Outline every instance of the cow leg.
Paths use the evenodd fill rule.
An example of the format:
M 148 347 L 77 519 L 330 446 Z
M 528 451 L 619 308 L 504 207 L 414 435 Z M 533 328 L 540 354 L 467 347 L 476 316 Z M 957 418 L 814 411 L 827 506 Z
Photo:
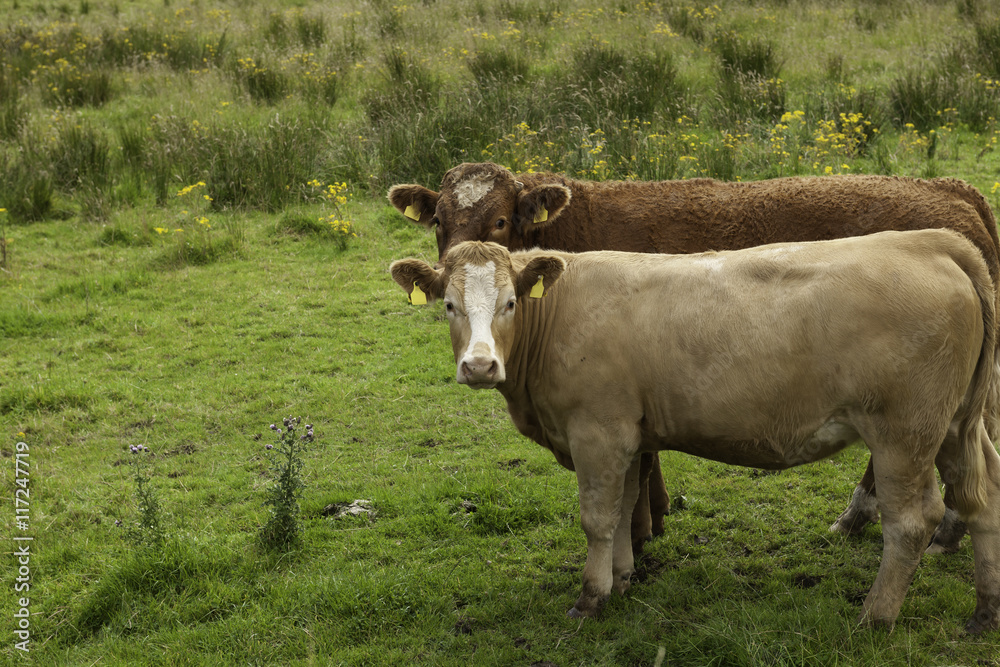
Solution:
M 636 558 L 642 553 L 645 542 L 652 539 L 652 521 L 650 513 L 650 487 L 651 480 L 650 475 L 654 465 L 658 468 L 658 461 L 654 460 L 654 454 L 644 453 L 640 455 L 640 464 L 637 488 L 638 494 L 631 517 L 631 546 L 633 554 Z
M 1000 629 L 1000 457 L 986 434 L 985 429 L 980 427 L 981 445 L 986 464 L 986 478 L 987 504 L 969 523 L 975 562 L 975 582 L 977 602 L 976 610 L 966 626 L 966 631 L 975 634 L 988 630 Z
M 871 457 L 865 472 L 853 493 L 852 498 L 847 508 L 829 528 L 830 532 L 838 532 L 844 534 L 860 534 L 868 523 L 877 523 L 879 519 L 878 501 L 875 486 L 875 479 Z
M 924 465 L 910 453 L 887 454 L 873 455 L 874 470 L 879 483 L 879 507 L 882 517 L 884 547 L 882 560 L 874 583 L 864 602 L 859 622 L 865 624 L 894 624 L 922 554 L 934 530 L 944 513 L 944 506 L 938 486 L 934 469 L 929 460 Z
M 658 536 L 664 533 L 663 516 L 670 514 L 670 499 L 665 487 L 658 451 L 652 455 L 652 463 L 648 482 L 649 504 L 649 511 L 651 516 L 652 530 L 652 536 Z
M 954 494 L 952 485 L 946 485 L 944 502 L 946 507 L 944 517 L 935 531 L 930 544 L 925 552 L 929 554 L 950 554 L 958 551 L 962 539 L 968 530 L 967 524 L 961 520 L 959 512 L 955 509 Z
M 636 503 L 640 487 L 640 457 L 636 457 L 626 474 L 622 499 L 621 514 L 621 519 L 618 524 L 614 540 L 613 563 L 612 571 L 613 579 L 613 588 L 618 594 L 623 594 L 629 589 L 632 575 L 634 571 L 634 562 L 633 545 L 629 528 L 630 524 L 624 518 L 634 515 L 633 507 Z
M 621 591 L 627 589 L 633 566 L 630 533 L 630 519 L 638 492 L 639 460 L 637 454 L 639 435 L 637 427 L 617 429 L 607 424 L 601 426 L 580 418 L 570 434 L 570 447 L 577 474 L 579 492 L 581 523 L 587 539 L 587 558 L 583 573 L 583 589 L 574 606 L 567 612 L 570 617 L 591 617 L 599 614 L 614 588 Z

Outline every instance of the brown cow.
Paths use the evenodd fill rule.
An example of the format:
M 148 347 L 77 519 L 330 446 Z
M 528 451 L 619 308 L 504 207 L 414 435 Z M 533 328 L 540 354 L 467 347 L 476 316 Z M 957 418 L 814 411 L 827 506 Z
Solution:
M 389 190 L 389 201 L 405 216 L 436 231 L 440 261 L 452 246 L 466 240 L 494 241 L 514 250 L 535 247 L 568 251 L 617 250 L 636 252 L 685 253 L 746 248 L 768 243 L 819 240 L 863 235 L 886 230 L 949 228 L 962 233 L 982 251 L 995 284 L 1000 274 L 1000 249 L 995 218 L 982 195 L 967 183 L 950 179 L 920 180 L 875 176 L 796 177 L 734 184 L 707 179 L 655 182 L 588 182 L 548 173 L 515 174 L 493 163 L 466 164 L 451 169 L 444 177 L 439 193 L 418 185 L 397 185 Z M 643 460 L 643 480 L 652 473 L 648 486 L 643 482 L 633 521 L 633 542 L 637 553 L 650 535 L 663 533 L 662 516 L 670 509 L 658 462 L 650 455 Z M 858 532 L 878 518 L 873 471 L 870 464 L 848 507 L 830 529 L 840 532 Z M 950 511 L 935 538 L 936 551 L 955 551 L 965 530 Z M 994 387 L 985 418 L 990 436 L 1000 438 L 1000 388 Z
M 628 521 L 638 494 L 640 453 L 673 449 L 731 464 L 780 469 L 823 459 L 862 437 L 869 448 L 878 478 L 884 541 L 882 562 L 858 620 L 867 623 L 894 623 L 925 546 L 944 512 L 934 468 L 952 485 L 954 507 L 969 524 L 975 555 L 976 612 L 966 627 L 971 632 L 1000 628 L 1000 459 L 983 426 L 984 405 L 995 371 L 995 291 L 982 255 L 962 236 L 949 230 L 921 230 L 811 243 L 769 245 L 740 251 L 684 255 L 595 252 L 575 255 L 538 250 L 512 254 L 500 244 L 469 242 L 452 248 L 439 271 L 422 260 L 400 260 L 391 266 L 392 277 L 409 293 L 417 286 L 432 299 L 444 299 L 459 382 L 474 388 L 498 388 L 519 431 L 549 449 L 578 475 L 581 522 L 588 546 L 581 593 L 569 615 L 598 615 L 612 591 L 627 591 L 634 564 Z

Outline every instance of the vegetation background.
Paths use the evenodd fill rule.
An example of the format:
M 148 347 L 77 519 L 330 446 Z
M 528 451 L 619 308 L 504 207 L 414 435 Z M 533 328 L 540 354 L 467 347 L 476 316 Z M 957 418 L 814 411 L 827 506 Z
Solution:
M 924 559 L 894 631 L 857 629 L 854 622 L 882 554 L 878 525 L 853 539 L 826 533 L 860 476 L 867 456 L 861 447 L 811 467 L 771 475 L 670 454 L 663 457 L 668 488 L 677 502 L 664 536 L 650 543 L 630 594 L 611 601 L 602 620 L 576 623 L 563 616 L 577 596 L 586 543 L 578 522 L 575 478 L 515 433 L 499 394 L 456 387 L 446 327 L 437 308 L 411 308 L 386 273 L 392 259 L 436 256 L 433 236 L 402 218 L 383 198 L 389 185 L 412 181 L 436 188 L 444 171 L 461 161 L 495 160 L 517 170 L 554 170 L 593 179 L 756 178 L 860 172 L 967 179 L 1000 208 L 1000 4 L 985 0 L 721 0 L 717 3 L 566 0 L 299 2 L 148 0 L 0 0 L 0 444 L 6 513 L 3 539 L 31 535 L 29 654 L 15 649 L 18 563 L 10 554 L 0 559 L 2 654 L 8 664 L 203 664 L 1000 665 L 996 636 L 968 637 L 960 631 L 974 607 L 971 549 Z M 301 539 L 292 550 L 266 549 L 259 539 L 273 482 L 265 445 L 274 441 L 268 426 L 292 414 L 311 424 L 316 436 L 301 455 Z M 30 475 L 19 486 L 13 453 L 19 440 L 30 446 Z M 27 531 L 15 523 L 15 491 L 30 491 Z

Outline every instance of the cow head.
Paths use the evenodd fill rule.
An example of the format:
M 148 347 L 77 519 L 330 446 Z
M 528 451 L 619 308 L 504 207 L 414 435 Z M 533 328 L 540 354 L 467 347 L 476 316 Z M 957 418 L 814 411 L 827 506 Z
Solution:
M 435 268 L 422 260 L 407 259 L 394 262 L 389 268 L 394 280 L 410 294 L 417 288 L 431 300 L 443 299 L 449 323 L 452 344 L 457 366 L 456 378 L 459 383 L 475 388 L 492 388 L 506 380 L 505 363 L 511 350 L 520 315 L 520 303 L 524 299 L 541 297 L 540 283 L 547 290 L 563 272 L 566 263 L 562 258 L 544 255 L 513 259 L 505 247 L 493 243 L 468 242 L 456 246 L 447 255 L 441 268 Z
M 519 180 L 507 169 L 492 163 L 464 163 L 446 172 L 439 193 L 415 184 L 396 185 L 389 190 L 388 197 L 395 208 L 416 223 L 436 230 L 440 262 L 450 249 L 465 241 L 491 241 L 515 250 L 535 245 L 528 238 L 533 230 L 552 223 L 569 203 L 571 195 L 568 187 L 558 183 L 544 183 L 531 187 Z

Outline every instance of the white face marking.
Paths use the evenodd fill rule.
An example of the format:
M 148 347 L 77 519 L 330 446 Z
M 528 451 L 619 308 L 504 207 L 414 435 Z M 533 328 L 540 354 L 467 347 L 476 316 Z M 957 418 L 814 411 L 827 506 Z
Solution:
M 499 290 L 495 284 L 495 264 L 491 261 L 482 266 L 466 264 L 464 304 L 471 331 L 469 343 L 461 361 L 467 360 L 477 355 L 477 347 L 486 346 L 478 351 L 478 356 L 495 356 L 495 343 L 492 333 L 492 323 Z
M 458 203 L 459 210 L 471 207 L 478 202 L 492 190 L 494 182 L 494 178 L 488 178 L 482 175 L 475 175 L 466 179 L 454 187 Z

